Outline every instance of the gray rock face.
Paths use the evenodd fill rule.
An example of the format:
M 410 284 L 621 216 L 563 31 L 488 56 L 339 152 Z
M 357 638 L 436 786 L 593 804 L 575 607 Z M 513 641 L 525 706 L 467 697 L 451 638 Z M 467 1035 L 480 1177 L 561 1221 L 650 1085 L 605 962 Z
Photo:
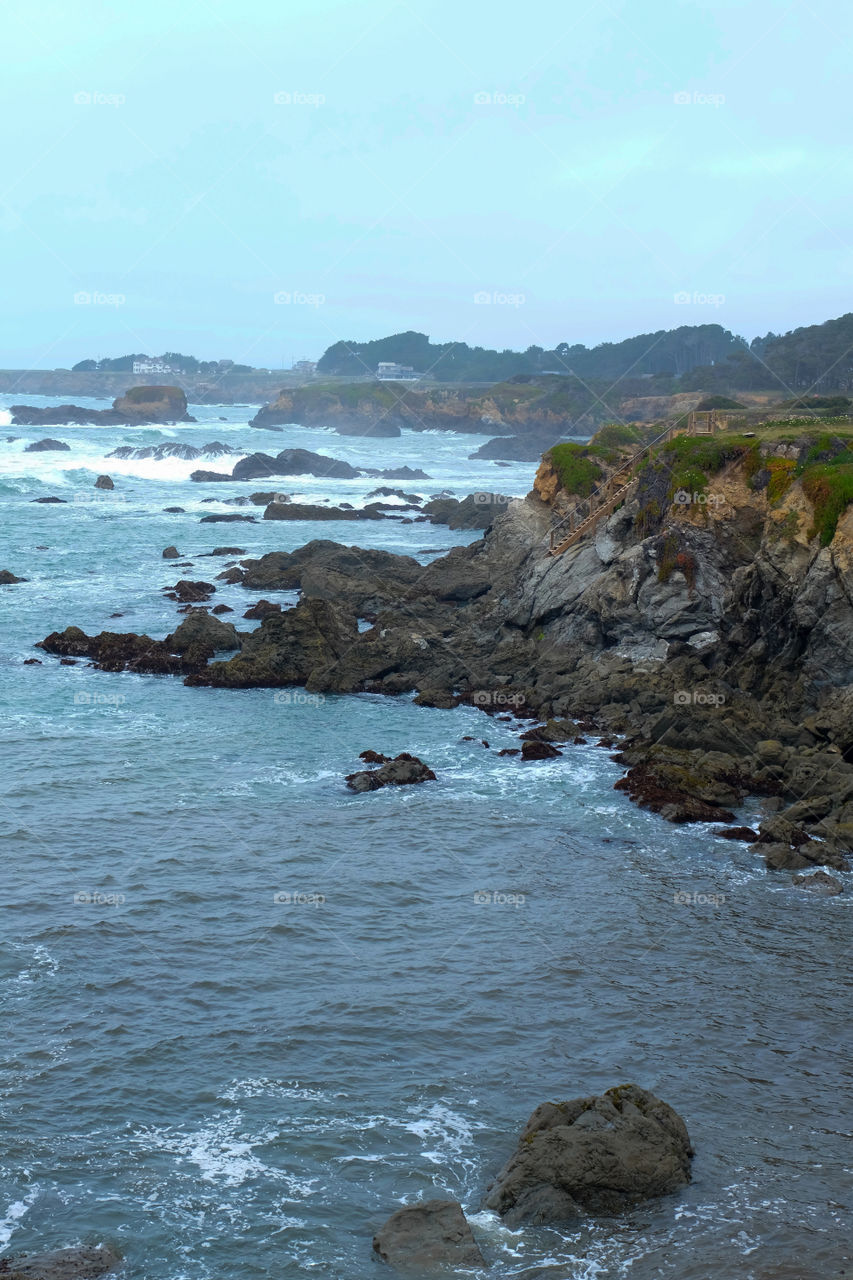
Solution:
M 179 559 L 181 554 L 173 544 L 162 551 L 162 559 Z
M 543 1103 L 532 1115 L 521 1136 L 518 1148 L 499 1174 L 486 1197 L 485 1206 L 498 1212 L 510 1226 L 571 1220 L 589 1214 L 615 1214 L 649 1198 L 674 1193 L 690 1182 L 691 1144 L 685 1124 L 675 1111 L 649 1092 L 633 1085 L 623 1085 L 596 1096 L 559 1103 Z
M 373 1249 L 381 1259 L 403 1273 L 438 1275 L 460 1268 L 482 1268 L 485 1263 L 461 1207 L 456 1201 L 435 1199 L 403 1208 L 393 1214 L 373 1238 Z
M 80 1247 L 15 1257 L 0 1259 L 0 1272 L 6 1280 L 91 1280 L 105 1274 L 117 1266 L 121 1259 L 117 1252 L 107 1246 L 91 1248 Z

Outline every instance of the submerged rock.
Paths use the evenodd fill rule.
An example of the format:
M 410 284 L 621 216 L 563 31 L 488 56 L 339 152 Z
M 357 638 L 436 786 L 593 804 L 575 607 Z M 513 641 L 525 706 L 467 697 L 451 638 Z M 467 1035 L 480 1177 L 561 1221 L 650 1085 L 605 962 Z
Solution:
M 437 779 L 435 773 L 418 758 L 407 753 L 402 753 L 374 770 L 362 770 L 347 776 L 346 781 L 350 789 L 359 792 L 371 792 L 387 786 L 411 785 Z
M 405 1207 L 394 1212 L 373 1238 L 373 1248 L 382 1260 L 401 1272 L 435 1275 L 458 1269 L 482 1268 L 485 1264 L 460 1204 L 451 1200 L 434 1199 Z
M 79 1247 L 34 1254 L 8 1257 L 0 1259 L 0 1274 L 7 1280 L 94 1280 L 115 1268 L 121 1260 L 120 1255 L 110 1247 L 104 1245 L 95 1248 Z
M 825 872 L 819 870 L 808 876 L 793 876 L 792 885 L 796 888 L 818 894 L 822 896 L 837 896 L 844 892 L 843 887 L 840 881 Z
M 558 1103 L 543 1102 L 534 1112 L 521 1135 L 517 1149 L 488 1191 L 484 1205 L 500 1214 L 510 1226 L 566 1221 L 592 1214 L 613 1215 L 650 1198 L 670 1194 L 687 1185 L 691 1179 L 690 1163 L 693 1152 L 685 1123 L 673 1109 L 646 1090 L 629 1084 L 607 1090 L 604 1094 Z

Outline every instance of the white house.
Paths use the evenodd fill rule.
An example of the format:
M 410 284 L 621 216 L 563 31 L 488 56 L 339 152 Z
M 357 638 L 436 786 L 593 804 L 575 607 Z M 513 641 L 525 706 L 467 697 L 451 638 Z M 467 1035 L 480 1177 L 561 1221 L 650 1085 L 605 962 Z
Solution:
M 420 380 L 420 375 L 410 366 L 406 366 L 393 362 L 379 362 L 377 368 L 377 379 L 382 380 Z

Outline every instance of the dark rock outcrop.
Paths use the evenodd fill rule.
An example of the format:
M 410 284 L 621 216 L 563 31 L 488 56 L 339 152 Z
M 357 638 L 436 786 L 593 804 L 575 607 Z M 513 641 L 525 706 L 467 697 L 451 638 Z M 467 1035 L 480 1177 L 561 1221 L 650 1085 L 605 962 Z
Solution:
M 225 623 L 214 617 L 204 608 L 194 608 L 187 615 L 168 640 L 169 646 L 173 652 L 183 655 L 198 645 L 210 648 L 214 651 L 225 651 L 241 649 L 242 639 L 233 623 Z
M 261 599 L 256 604 L 245 611 L 243 615 L 244 619 L 260 620 L 272 614 L 282 612 L 281 604 L 271 602 L 265 599 Z
M 361 472 L 346 462 L 298 448 L 287 448 L 274 457 L 261 453 L 254 453 L 243 458 L 236 463 L 232 471 L 232 479 L 237 480 L 254 479 L 280 475 L 309 475 L 332 479 L 345 479 L 358 477 Z
M 111 410 L 95 410 L 73 405 L 43 408 L 25 405 L 14 405 L 11 410 L 13 425 L 139 425 L 149 423 L 168 425 L 196 421 L 187 412 L 186 396 L 180 388 L 173 386 L 137 386 L 129 389 L 125 394 L 115 399 Z
M 421 508 L 434 524 L 445 524 L 451 529 L 488 529 L 493 523 L 497 515 L 502 514 L 511 499 L 503 495 L 486 492 L 469 495 L 461 501 L 451 498 L 440 498 L 429 501 Z
M 444 1274 L 462 1269 L 481 1268 L 485 1263 L 460 1205 L 456 1201 L 435 1199 L 407 1206 L 395 1212 L 373 1237 L 373 1249 L 380 1258 L 400 1272 L 422 1276 Z
M 162 559 L 179 559 L 181 554 L 175 546 L 171 545 L 163 550 L 162 555 Z
M 382 518 L 380 511 L 367 512 L 363 510 L 289 502 L 285 504 L 272 502 L 266 508 L 262 517 L 266 520 L 294 521 L 307 520 L 344 520 L 351 521 L 369 518 Z
M 216 591 L 216 585 L 199 580 L 197 581 L 181 579 L 173 587 L 165 589 L 182 603 L 191 603 L 203 601 Z
M 236 513 L 216 513 L 202 516 L 199 523 L 228 523 L 245 522 L 256 523 L 256 518 L 252 515 Z
M 358 792 L 371 792 L 387 786 L 413 785 L 430 780 L 436 780 L 436 776 L 432 770 L 419 759 L 407 753 L 402 753 L 375 769 L 359 771 L 346 776 L 347 787 Z
M 556 758 L 563 754 L 550 743 L 538 740 L 527 740 L 522 743 L 521 755 L 522 761 L 531 761 Z
M 17 576 L 10 571 L 6 570 L 2 570 L 0 573 L 0 585 L 11 585 L 28 581 L 27 579 Z
M 50 438 L 44 439 L 27 445 L 24 451 L 29 452 L 62 451 L 70 451 L 71 446 L 64 442 Z
M 500 1214 L 510 1226 L 568 1221 L 591 1214 L 614 1215 L 647 1199 L 674 1193 L 691 1181 L 690 1163 L 693 1152 L 685 1123 L 674 1110 L 651 1093 L 634 1085 L 623 1085 L 596 1096 L 540 1105 L 533 1113 L 521 1135 L 517 1149 L 488 1191 L 484 1205 Z
M 340 660 L 359 635 L 356 622 L 320 600 L 302 600 L 295 608 L 265 616 L 260 627 L 244 639 L 241 655 L 228 662 L 215 662 L 187 682 L 229 688 L 269 687 L 276 688 L 308 684 L 314 671 L 321 671 Z
M 521 462 L 537 462 L 542 454 L 558 441 L 559 434 L 555 429 L 541 434 L 518 435 L 498 437 L 488 441 L 468 456 L 472 460 L 497 460 Z
M 115 486 L 113 481 L 109 475 L 99 475 L 95 481 L 94 488 L 107 491 L 114 490 Z

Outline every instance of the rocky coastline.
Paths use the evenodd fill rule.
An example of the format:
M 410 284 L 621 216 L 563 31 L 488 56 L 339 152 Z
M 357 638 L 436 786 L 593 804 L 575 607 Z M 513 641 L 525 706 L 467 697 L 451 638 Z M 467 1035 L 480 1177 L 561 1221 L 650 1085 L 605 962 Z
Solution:
M 188 685 L 239 688 L 303 685 L 312 692 L 412 694 L 422 706 L 476 705 L 489 714 L 525 714 L 540 722 L 525 737 L 559 750 L 583 733 L 598 732 L 627 771 L 617 786 L 633 800 L 671 822 L 714 822 L 734 831 L 771 870 L 847 869 L 853 841 L 853 509 L 844 511 L 827 546 L 814 534 L 816 511 L 801 482 L 793 480 L 780 501 L 755 482 L 755 462 L 741 452 L 713 477 L 705 502 L 684 503 L 651 468 L 628 501 L 566 555 L 548 555 L 549 530 L 573 501 L 584 511 L 588 499 L 568 492 L 547 455 L 527 499 L 483 504 L 485 536 L 424 566 L 411 557 L 323 541 L 238 562 L 219 576 L 254 592 L 300 591 L 296 607 L 266 614 L 257 630 L 242 637 L 237 655 L 224 661 L 212 634 L 191 646 L 105 632 L 91 638 L 72 626 L 45 639 L 41 648 L 60 657 L 86 657 L 105 669 L 181 675 Z M 749 795 L 763 798 L 758 828 L 736 826 L 736 810 Z M 600 467 L 604 475 L 621 465 L 616 457 Z

